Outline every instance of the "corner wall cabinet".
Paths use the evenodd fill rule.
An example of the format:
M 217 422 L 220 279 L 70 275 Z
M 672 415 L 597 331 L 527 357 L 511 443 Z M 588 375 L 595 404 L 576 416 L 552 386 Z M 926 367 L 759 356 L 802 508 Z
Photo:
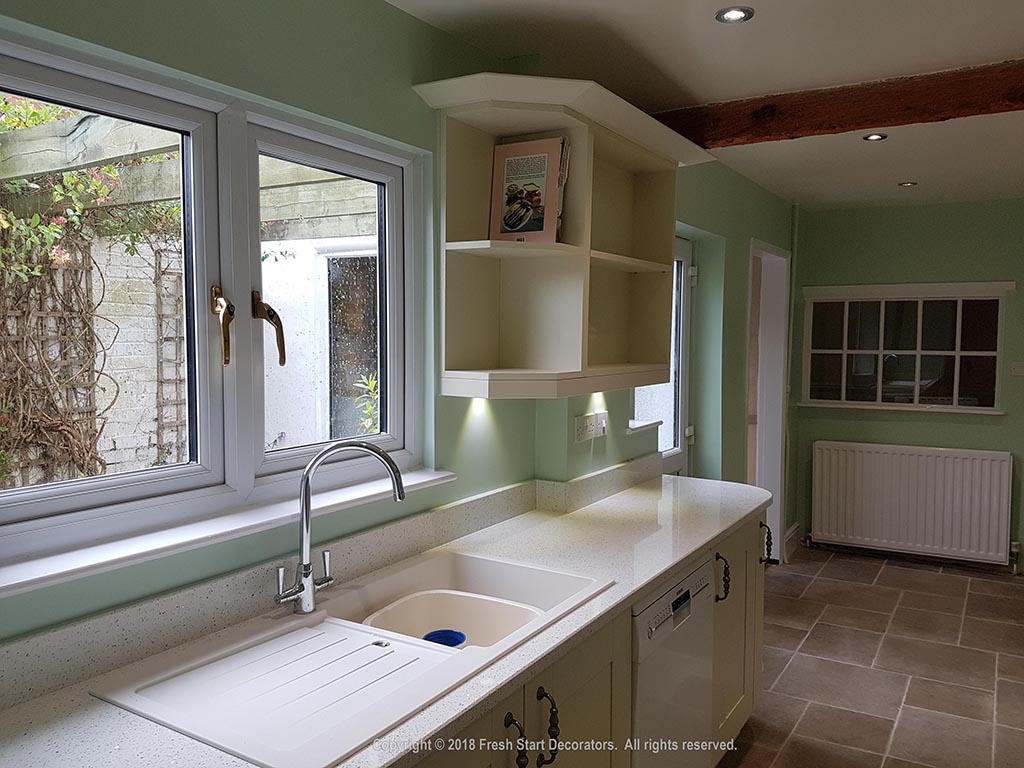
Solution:
M 442 395 L 491 398 L 555 398 L 669 381 L 676 173 L 679 166 L 712 160 L 711 155 L 593 82 L 484 73 L 415 86 L 416 92 L 432 107 L 441 110 L 442 267 Z M 563 136 L 571 143 L 569 172 L 564 191 L 560 243 L 490 241 L 489 232 L 494 147 L 500 143 Z

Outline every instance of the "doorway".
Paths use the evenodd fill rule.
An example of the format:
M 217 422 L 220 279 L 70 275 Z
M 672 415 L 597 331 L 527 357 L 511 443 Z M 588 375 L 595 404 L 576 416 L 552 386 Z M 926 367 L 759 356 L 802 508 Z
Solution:
M 786 424 L 787 420 L 790 298 L 790 252 L 754 240 L 751 247 L 751 287 L 748 348 L 747 417 L 747 482 L 771 491 L 774 499 L 767 512 L 767 521 L 774 537 L 771 560 L 782 561 L 784 548 L 784 490 L 786 455 Z

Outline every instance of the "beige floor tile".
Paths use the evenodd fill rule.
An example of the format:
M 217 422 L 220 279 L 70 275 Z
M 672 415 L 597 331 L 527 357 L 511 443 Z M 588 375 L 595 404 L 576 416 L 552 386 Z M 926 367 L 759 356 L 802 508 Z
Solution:
M 980 579 L 972 579 L 970 583 L 969 591 L 981 594 L 985 594 L 1024 600 L 1024 578 L 1019 578 L 1014 582 L 1010 583 Z
M 766 622 L 764 625 L 763 636 L 763 641 L 764 645 L 771 647 L 793 651 L 797 649 L 807 635 L 807 630 L 778 625 Z
M 959 576 L 898 568 L 883 568 L 876 581 L 877 585 L 918 592 L 955 597 L 962 597 L 967 594 L 968 579 Z
M 816 703 L 811 703 L 796 729 L 795 734 L 877 753 L 885 753 L 895 721 Z
M 965 619 L 961 635 L 960 644 L 965 647 L 983 649 L 1020 656 L 1024 656 L 1024 626 L 1007 623 L 996 622 L 969 617 Z
M 996 726 L 994 757 L 993 768 L 1021 768 L 1021 757 L 1024 753 L 1024 730 L 1018 730 L 1000 726 Z
M 776 750 L 781 747 L 800 719 L 808 705 L 808 701 L 766 691 L 761 694 L 760 703 L 749 719 L 739 740 Z
M 988 570 L 953 566 L 943 566 L 942 573 L 986 580 L 1010 583 L 1019 583 L 1020 577 L 1015 577 L 1007 571 Z
M 923 610 L 902 607 L 898 607 L 894 615 L 888 630 L 889 634 L 922 639 L 951 644 L 956 644 L 959 634 L 961 622 L 961 617 L 952 615 Z
M 997 685 L 996 702 L 996 722 L 1002 725 L 1024 730 L 1024 683 L 1007 680 L 999 680 Z
M 812 581 L 812 577 L 788 572 L 783 567 L 772 567 L 767 570 L 765 576 L 765 593 L 780 595 L 788 597 L 798 598 Z
M 895 757 L 921 763 L 939 768 L 990 768 L 993 724 L 908 707 L 904 707 L 897 723 L 890 748 L 889 754 Z
M 967 598 L 966 615 L 975 618 L 1020 624 L 1024 625 L 1024 599 L 1019 599 L 987 594 L 971 593 Z
M 800 653 L 867 666 L 871 665 L 883 636 L 882 634 L 845 627 L 826 624 L 819 622 L 810 632 L 800 649 Z
M 772 768 L 880 768 L 883 757 L 879 754 L 874 754 L 830 743 L 802 737 L 793 737 L 779 754 Z
M 883 641 L 875 662 L 875 667 L 919 677 L 994 691 L 995 675 L 995 654 L 988 652 L 942 644 L 922 640 L 887 635 Z
M 820 577 L 866 584 L 872 584 L 882 568 L 884 561 L 880 560 L 841 557 L 837 556 L 828 562 L 819 574 Z
M 941 565 L 936 563 L 921 561 L 907 560 L 900 558 L 887 558 L 885 565 L 888 567 L 899 567 L 914 570 L 919 570 L 937 572 L 941 572 Z
M 876 586 L 859 584 L 836 580 L 828 580 L 819 577 L 808 587 L 803 599 L 817 602 L 880 612 L 890 613 L 895 607 L 900 596 L 899 590 Z M 936 574 L 923 573 L 927 576 L 935 576 Z
M 766 594 L 764 600 L 765 621 L 780 625 L 804 629 L 810 629 L 818 619 L 825 607 L 823 603 L 815 602 L 776 595 Z
M 906 675 L 797 654 L 776 683 L 775 692 L 882 717 L 893 718 L 897 715 L 908 681 Z
M 827 605 L 819 620 L 819 622 L 876 632 L 884 632 L 889 624 L 890 614 L 833 605 Z
M 800 547 L 782 568 L 787 572 L 811 576 L 815 576 L 832 556 L 831 552 L 827 551 Z
M 792 652 L 767 646 L 762 648 L 762 662 L 763 666 L 762 681 L 762 688 L 766 690 L 772 687 L 775 682 L 786 666 L 793 654 Z
M 919 678 L 912 678 L 904 703 L 908 706 L 984 721 L 991 722 L 993 717 L 994 695 L 985 691 Z
M 884 762 L 882 768 L 934 768 L 934 766 L 928 766 L 924 764 L 909 761 L 891 757 L 887 757 Z
M 718 768 L 769 768 L 775 759 L 778 752 L 763 747 L 746 743 L 738 743 L 736 749 L 727 753 L 718 764 Z
M 959 616 L 963 614 L 966 599 L 908 591 L 904 591 L 899 604 L 903 607 L 949 614 Z
M 1001 653 L 998 655 L 997 672 L 997 677 L 1014 680 L 1020 682 L 1024 682 L 1024 657 Z

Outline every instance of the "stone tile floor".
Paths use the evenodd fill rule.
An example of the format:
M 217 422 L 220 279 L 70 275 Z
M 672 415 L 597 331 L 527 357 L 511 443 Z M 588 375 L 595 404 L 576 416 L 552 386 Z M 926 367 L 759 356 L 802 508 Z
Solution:
M 766 582 L 762 700 L 738 739 L 740 748 L 723 758 L 719 768 L 1004 768 L 1024 766 L 1024 578 L 873 556 L 801 548 L 791 564 L 768 568 Z

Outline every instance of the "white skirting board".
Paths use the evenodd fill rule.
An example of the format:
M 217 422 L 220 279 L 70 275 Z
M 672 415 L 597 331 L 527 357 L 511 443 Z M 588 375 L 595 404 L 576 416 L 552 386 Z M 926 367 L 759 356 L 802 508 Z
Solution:
M 1012 471 L 1012 455 L 1006 452 L 826 441 L 816 441 L 813 453 L 812 537 L 816 541 L 1006 565 L 1009 559 L 1009 537 Z

